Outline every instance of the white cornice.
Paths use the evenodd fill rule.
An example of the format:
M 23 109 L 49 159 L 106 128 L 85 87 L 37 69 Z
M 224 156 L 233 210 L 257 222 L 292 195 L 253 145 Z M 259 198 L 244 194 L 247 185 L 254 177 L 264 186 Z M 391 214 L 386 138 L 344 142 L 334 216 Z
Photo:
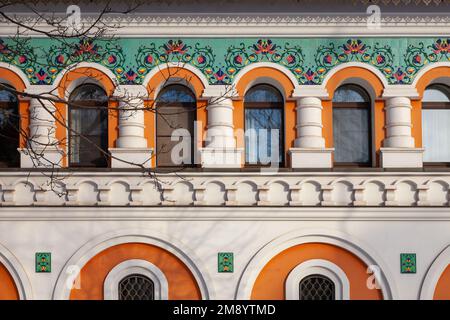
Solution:
M 234 37 L 257 36 L 346 36 L 403 36 L 407 35 L 416 36 L 447 36 L 450 32 L 450 16 L 445 14 L 387 14 L 381 16 L 381 27 L 377 29 L 367 27 L 367 15 L 355 14 L 344 14 L 346 15 L 307 13 L 296 15 L 279 13 L 277 14 L 148 14 L 108 15 L 103 18 L 102 22 L 109 26 L 109 34 L 117 36 L 128 37 L 149 36 L 153 37 L 184 36 L 212 37 L 225 36 Z M 35 15 L 17 14 L 17 18 L 41 30 L 49 31 L 55 28 L 49 27 L 43 20 L 39 21 Z M 17 34 L 17 26 L 0 18 L 0 36 L 8 36 Z M 98 16 L 91 14 L 83 14 L 81 23 L 87 25 L 92 24 Z M 36 33 L 28 33 L 33 36 L 40 36 Z

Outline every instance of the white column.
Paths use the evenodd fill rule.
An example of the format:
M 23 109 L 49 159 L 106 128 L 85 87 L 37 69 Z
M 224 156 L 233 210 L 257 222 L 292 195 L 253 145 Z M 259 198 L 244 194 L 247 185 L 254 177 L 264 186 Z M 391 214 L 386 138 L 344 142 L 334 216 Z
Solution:
M 386 115 L 386 129 L 387 137 L 384 144 L 385 147 L 398 148 L 414 148 L 414 139 L 411 135 L 411 129 L 412 125 L 411 120 L 411 112 L 412 108 L 410 99 L 406 97 L 394 97 L 386 99 L 385 107 Z
M 201 161 L 202 167 L 209 168 L 227 168 L 240 167 L 243 150 L 236 148 L 236 140 L 234 135 L 233 112 L 233 103 L 231 97 L 232 94 L 226 90 L 225 86 L 214 86 L 214 88 L 208 88 L 204 90 L 203 97 L 208 99 L 208 104 L 206 108 L 208 116 L 207 130 L 205 140 L 205 147 L 200 150 Z
M 394 88 L 386 88 L 382 96 L 385 98 L 386 130 L 386 138 L 383 143 L 383 148 L 381 148 L 381 164 L 383 168 L 418 168 L 422 167 L 423 161 L 423 148 L 415 148 L 415 141 L 411 134 L 412 128 L 411 114 L 412 108 L 410 97 L 417 97 L 417 91 L 413 88 L 406 88 L 403 86 L 397 86 Z
M 54 93 L 51 86 L 41 85 L 37 85 L 26 89 L 25 93 L 39 97 L 26 97 L 30 100 L 29 113 L 29 134 L 26 148 L 18 148 L 21 155 L 21 168 L 50 168 L 54 166 L 59 167 L 61 163 L 63 152 L 58 145 L 59 141 L 56 138 L 56 119 L 55 121 L 56 112 L 55 103 L 50 100 L 55 98 Z
M 143 166 L 147 168 L 151 167 L 151 160 L 153 149 L 147 147 L 147 141 L 145 137 L 145 129 L 144 118 L 145 112 L 151 112 L 144 110 L 144 101 L 148 94 L 144 86 L 136 85 L 124 85 L 118 87 L 113 95 L 119 102 L 119 133 L 115 148 L 109 148 L 111 155 L 111 166 L 114 168 L 139 168 Z
M 297 117 L 296 121 L 297 137 L 294 143 L 294 148 L 289 148 L 289 153 L 291 157 L 291 168 L 332 168 L 332 157 L 333 148 L 325 148 L 325 141 L 322 133 L 323 129 L 322 118 L 322 112 L 323 110 L 321 97 L 329 97 L 324 88 L 305 88 L 294 91 L 293 97 L 297 97 Z
M 297 100 L 297 122 L 296 126 L 297 132 L 297 138 L 295 141 L 295 147 L 300 148 L 325 148 L 325 141 L 322 135 L 322 107 L 321 100 L 316 97 L 305 97 Z

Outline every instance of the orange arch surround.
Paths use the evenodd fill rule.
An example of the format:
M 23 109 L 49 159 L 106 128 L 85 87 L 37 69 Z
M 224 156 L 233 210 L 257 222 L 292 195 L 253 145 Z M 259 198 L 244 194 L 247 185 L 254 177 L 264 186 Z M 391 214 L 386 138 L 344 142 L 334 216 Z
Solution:
M 92 67 L 81 67 L 68 71 L 62 78 L 57 87 L 60 98 L 65 99 L 70 87 L 73 82 L 83 78 L 95 80 L 105 89 L 107 96 L 111 96 L 114 92 L 116 87 L 114 81 L 108 75 L 101 71 Z M 68 147 L 66 127 L 65 124 L 68 121 L 67 116 L 67 105 L 64 103 L 55 103 L 56 111 L 56 137 L 60 144 L 60 148 L 64 150 Z M 114 147 L 118 136 L 118 111 L 114 109 L 117 108 L 117 102 L 109 100 L 109 108 L 113 108 L 108 112 L 108 147 Z M 63 159 L 63 165 L 67 167 L 68 163 L 67 155 Z
M 19 99 L 19 104 L 20 124 L 20 128 L 23 129 L 25 134 L 20 134 L 20 147 L 22 148 L 26 146 L 26 137 L 29 133 L 28 129 L 29 123 L 29 100 Z M 7 83 L 14 87 L 15 90 L 19 92 L 24 92 L 26 88 L 26 85 L 20 77 L 16 73 L 11 70 L 6 68 L 0 67 L 0 80 L 6 80 Z
M 0 264 L 0 300 L 19 300 L 20 298 L 16 285 L 13 278 L 5 266 L 1 263 Z
M 435 300 L 450 300 L 450 289 L 449 291 L 450 283 L 450 263 L 443 272 L 440 277 L 436 285 L 433 298 Z
M 297 265 L 308 260 L 315 259 L 320 259 L 327 260 L 337 265 L 345 272 L 350 284 L 350 299 L 380 300 L 384 298 L 380 289 L 369 289 L 366 283 L 369 276 L 367 273 L 367 266 L 362 260 L 352 253 L 344 249 L 334 245 L 322 243 L 307 243 L 291 247 L 281 252 L 271 259 L 263 268 L 259 274 L 254 284 L 251 295 L 251 299 L 260 300 L 281 300 L 285 299 L 285 282 L 289 274 Z
M 146 87 L 148 94 L 147 108 L 151 109 L 155 107 L 154 102 L 156 98 L 155 95 L 160 88 L 166 84 L 170 84 L 170 79 L 181 79 L 188 83 L 196 97 L 197 101 L 197 108 L 196 112 L 197 122 L 201 125 L 196 129 L 200 131 L 197 136 L 197 140 L 195 143 L 198 150 L 204 146 L 204 132 L 206 132 L 207 126 L 207 101 L 201 99 L 205 87 L 199 77 L 191 71 L 181 67 L 169 67 L 160 70 L 149 80 Z M 152 112 L 146 112 L 144 116 L 145 132 L 145 136 L 148 142 L 148 147 L 155 150 L 156 146 L 156 125 L 155 114 Z M 156 161 L 155 157 L 152 157 L 152 166 L 156 167 Z
M 327 148 L 333 148 L 333 124 L 332 101 L 334 93 L 339 86 L 345 81 L 349 79 L 356 78 L 362 79 L 370 85 L 375 93 L 375 97 L 373 113 L 373 132 L 374 136 L 373 139 L 376 155 L 376 165 L 379 166 L 380 162 L 379 157 L 380 149 L 386 136 L 385 128 L 386 118 L 384 108 L 384 101 L 380 99 L 384 89 L 383 83 L 377 75 L 369 70 L 361 67 L 347 67 L 336 72 L 326 83 L 326 89 L 331 99 L 323 101 L 323 109 L 322 113 L 323 119 L 323 134 Z
M 246 73 L 240 78 L 235 87 L 239 97 L 233 101 L 234 111 L 233 117 L 235 134 L 238 148 L 245 148 L 244 129 L 245 125 L 244 106 L 244 98 L 245 92 L 250 86 L 255 79 L 260 79 L 269 78 L 274 80 L 282 87 L 282 93 L 285 98 L 284 120 L 285 130 L 284 134 L 285 142 L 285 162 L 286 166 L 289 166 L 287 154 L 288 150 L 293 147 L 296 136 L 296 101 L 286 100 L 291 97 L 294 89 L 294 85 L 288 76 L 278 69 L 267 67 L 260 67 L 251 70 Z
M 102 251 L 89 260 L 83 267 L 80 272 L 78 280 L 80 284 L 79 289 L 73 288 L 70 294 L 70 299 L 75 300 L 102 300 L 104 297 L 104 282 L 108 274 L 115 266 L 124 261 L 132 259 L 142 259 L 150 262 L 159 268 L 167 278 L 169 290 L 169 300 L 197 300 L 202 299 L 201 292 L 194 276 L 189 269 L 181 260 L 171 253 L 164 249 L 153 245 L 141 243 L 127 243 L 110 247 Z

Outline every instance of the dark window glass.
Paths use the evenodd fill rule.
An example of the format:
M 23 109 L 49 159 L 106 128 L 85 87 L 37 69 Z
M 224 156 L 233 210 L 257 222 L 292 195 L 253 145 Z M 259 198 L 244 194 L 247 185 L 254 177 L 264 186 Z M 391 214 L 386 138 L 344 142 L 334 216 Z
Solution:
M 335 152 L 334 153 L 334 160 L 336 164 L 353 165 L 371 165 L 371 108 L 370 99 L 367 93 L 361 87 L 354 85 L 346 85 L 337 89 L 334 95 L 333 102 L 333 136 Z
M 91 167 L 106 167 L 108 163 L 107 151 L 108 145 L 108 98 L 105 91 L 101 87 L 91 84 L 85 84 L 75 89 L 72 93 L 69 99 L 69 156 L 70 166 Z
M 133 274 L 126 277 L 119 282 L 119 300 L 154 300 L 154 284 L 152 280 L 145 276 L 137 274 Z
M 169 85 L 159 94 L 156 103 L 157 112 L 156 119 L 157 149 L 156 153 L 157 159 L 157 164 L 159 167 L 190 166 L 194 165 L 194 125 L 196 118 L 196 98 L 190 89 L 182 85 Z
M 283 111 L 284 107 L 283 98 L 279 91 L 270 85 L 257 85 L 249 90 L 244 97 L 245 121 L 245 150 L 246 164 L 253 165 L 269 165 L 272 163 L 282 164 L 284 160 L 284 115 Z
M 328 278 L 322 275 L 310 275 L 301 280 L 299 287 L 299 300 L 335 300 L 335 286 L 333 282 Z
M 422 126 L 424 154 L 424 162 L 429 165 L 444 165 L 448 166 L 450 163 L 450 89 L 448 86 L 440 84 L 434 84 L 426 88 L 423 96 L 422 113 Z
M 16 95 L 7 89 L 0 90 L 0 167 L 19 167 L 20 161 L 19 153 L 17 149 L 19 147 L 20 127 L 20 119 L 18 109 L 18 100 Z

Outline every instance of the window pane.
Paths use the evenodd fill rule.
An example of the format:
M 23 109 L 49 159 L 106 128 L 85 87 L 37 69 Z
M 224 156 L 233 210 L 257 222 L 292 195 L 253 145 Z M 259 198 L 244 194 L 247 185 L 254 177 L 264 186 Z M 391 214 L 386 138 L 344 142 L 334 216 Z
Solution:
M 147 277 L 138 274 L 134 274 L 126 277 L 120 281 L 119 286 L 119 300 L 154 300 L 154 294 L 155 296 L 154 287 L 154 282 Z
M 435 85 L 430 87 L 425 90 L 423 98 L 423 102 L 450 102 L 449 96 L 448 93 L 448 87 L 447 87 L 443 85 Z
M 423 109 L 422 114 L 423 145 L 425 149 L 424 154 L 424 162 L 450 162 L 450 110 L 446 109 Z
M 195 96 L 189 88 L 181 85 L 171 85 L 163 89 L 157 100 L 156 128 L 157 140 L 156 150 L 158 166 L 175 166 L 190 165 L 194 164 L 194 123 L 196 119 L 196 103 Z M 171 136 L 177 136 L 176 141 L 171 141 Z M 174 151 L 174 157 L 172 157 L 172 151 Z
M 245 110 L 245 123 L 246 157 L 246 162 L 250 164 L 268 164 L 272 162 L 278 163 L 282 162 L 282 157 L 283 153 L 282 146 L 282 110 L 273 108 L 249 108 Z
M 107 166 L 107 158 L 106 154 L 108 146 L 108 133 L 107 120 L 108 116 L 107 107 L 108 105 L 106 93 L 103 89 L 98 86 L 90 84 L 86 84 L 75 89 L 70 98 L 70 102 L 75 103 L 70 106 L 70 128 L 71 128 L 69 145 L 70 157 L 69 155 L 70 165 L 81 166 L 86 166 L 103 167 Z
M 273 102 L 282 102 L 283 100 L 282 96 L 281 95 L 278 90 L 268 85 L 259 85 L 252 88 L 246 93 L 245 98 L 245 102 L 266 102 L 264 103 Z
M 18 112 L 18 99 L 14 94 L 7 90 L 0 90 L 0 163 L 0 167 L 18 167 L 20 160 L 19 154 L 17 150 L 19 146 L 20 126 L 20 118 Z
M 300 282 L 299 287 L 299 300 L 335 300 L 335 286 L 333 282 L 328 278 L 322 275 L 312 275 L 306 277 Z
M 354 85 L 344 85 L 336 90 L 333 97 L 333 102 L 369 102 L 369 98 L 367 94 L 363 89 L 358 86 Z
M 335 162 L 366 163 L 370 162 L 369 125 L 369 109 L 349 108 L 340 107 L 338 108 L 333 108 L 333 135 L 335 151 L 334 156 Z

